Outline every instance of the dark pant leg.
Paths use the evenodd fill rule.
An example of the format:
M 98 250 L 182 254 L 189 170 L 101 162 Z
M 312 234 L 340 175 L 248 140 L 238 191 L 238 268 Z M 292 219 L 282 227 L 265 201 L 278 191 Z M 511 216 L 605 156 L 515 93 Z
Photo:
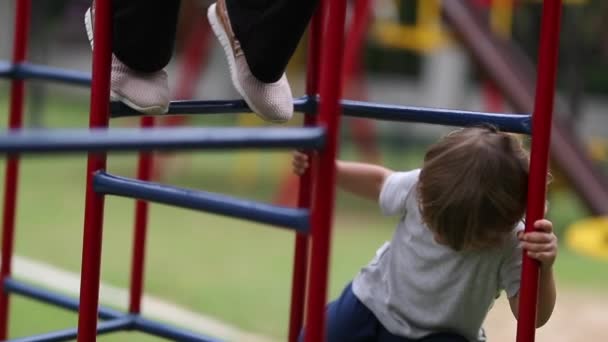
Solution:
M 327 342 L 470 342 L 463 337 L 459 335 L 451 333 L 438 333 L 427 336 L 421 339 L 410 339 L 392 334 L 381 324 L 373 313 L 357 298 L 352 290 L 352 284 L 348 284 L 345 288 L 339 298 L 332 302 L 327 307 L 326 315 L 327 325 Z M 298 341 L 303 342 L 305 331 L 300 334 Z
M 400 336 L 395 335 L 389 332 L 385 327 L 380 324 L 379 330 L 376 342 L 470 342 L 462 336 L 456 334 L 450 333 L 435 333 L 424 337 L 420 339 L 410 339 Z
M 377 337 L 376 342 L 470 342 L 459 335 L 448 333 L 440 333 L 429 335 L 421 339 L 410 339 L 392 334 L 381 325 Z
M 326 324 L 327 342 L 375 342 L 379 324 L 373 313 L 363 304 L 358 299 L 353 292 L 350 283 L 343 291 L 340 297 L 328 305 L 326 311 Z M 304 330 L 300 335 L 299 342 L 304 342 Z
M 251 71 L 255 77 L 264 82 L 269 83 L 277 81 L 283 73 L 318 4 L 318 0 L 226 0 L 227 8 L 233 30 L 240 43 Z
M 142 72 L 154 72 L 162 69 L 168 64 L 173 53 L 180 2 L 179 0 L 112 0 L 113 12 L 113 52 L 122 62 L 132 69 Z
M 433 334 L 425 337 L 422 339 L 418 341 L 420 342 L 469 342 L 467 339 L 459 335 L 451 333 L 436 333 L 438 334 Z

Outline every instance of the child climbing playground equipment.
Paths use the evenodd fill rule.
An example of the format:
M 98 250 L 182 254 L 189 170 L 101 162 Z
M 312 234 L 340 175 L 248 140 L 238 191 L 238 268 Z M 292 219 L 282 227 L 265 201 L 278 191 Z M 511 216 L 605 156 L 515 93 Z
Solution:
M 155 128 L 153 117 L 142 117 L 142 128 L 128 129 L 108 128 L 109 118 L 141 115 L 118 103 L 108 103 L 111 51 L 111 0 L 95 0 L 94 46 L 89 129 L 41 130 L 21 129 L 25 79 L 40 79 L 87 86 L 92 79 L 80 73 L 26 63 L 26 53 L 31 0 L 17 0 L 13 62 L 0 65 L 0 76 L 12 78 L 9 129 L 0 134 L 0 153 L 7 154 L 3 228 L 0 305 L 0 339 L 7 339 L 9 294 L 17 294 L 79 313 L 78 327 L 20 339 L 15 341 L 62 341 L 77 338 L 79 342 L 95 341 L 97 335 L 122 330 L 134 330 L 180 341 L 211 341 L 215 339 L 146 319 L 140 313 L 143 279 L 148 201 L 248 220 L 291 229 L 296 233 L 289 341 L 295 342 L 305 320 L 307 342 L 322 342 L 324 334 L 331 227 L 335 189 L 335 161 L 341 112 L 345 115 L 383 120 L 462 126 L 490 123 L 505 131 L 532 134 L 532 143 L 526 231 L 533 230 L 531 223 L 541 218 L 544 211 L 548 154 L 553 106 L 561 5 L 559 0 L 544 0 L 536 96 L 534 115 L 489 113 L 389 105 L 340 99 L 346 0 L 323 1 L 312 20 L 308 61 L 306 96 L 294 99 L 295 110 L 306 114 L 302 128 Z M 88 152 L 80 300 L 45 290 L 11 278 L 19 156 L 26 153 L 62 153 L 66 152 Z M 233 198 L 223 195 L 185 189 L 150 182 L 151 150 L 205 149 L 236 149 L 240 148 L 272 148 L 318 150 L 312 157 L 313 167 L 303 176 L 300 187 L 298 208 L 281 207 Z M 105 194 L 137 199 L 129 310 L 125 313 L 98 305 L 104 204 Z M 517 342 L 534 342 L 538 264 L 524 255 Z M 176 101 L 171 103 L 168 114 L 238 113 L 249 110 L 243 100 L 210 101 Z M 141 151 L 137 180 L 116 176 L 106 172 L 106 151 Z

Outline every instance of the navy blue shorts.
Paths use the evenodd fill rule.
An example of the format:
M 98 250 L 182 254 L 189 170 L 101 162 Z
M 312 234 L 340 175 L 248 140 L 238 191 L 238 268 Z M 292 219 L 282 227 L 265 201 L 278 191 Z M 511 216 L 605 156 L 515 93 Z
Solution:
M 328 305 L 326 314 L 327 318 L 327 342 L 468 342 L 464 337 L 449 333 L 441 333 L 433 334 L 417 340 L 410 339 L 392 334 L 381 324 L 375 316 L 355 295 L 352 290 L 352 285 L 349 283 L 343 291 L 340 297 Z M 303 331 L 300 335 L 299 342 L 303 341 Z

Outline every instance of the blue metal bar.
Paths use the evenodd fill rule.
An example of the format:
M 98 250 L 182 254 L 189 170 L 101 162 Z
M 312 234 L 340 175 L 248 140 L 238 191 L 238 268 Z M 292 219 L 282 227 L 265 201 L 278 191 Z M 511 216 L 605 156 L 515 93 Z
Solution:
M 0 78 L 13 78 L 13 75 L 14 71 L 12 67 L 11 63 L 6 62 L 4 61 L 0 61 Z
M 489 123 L 504 131 L 518 133 L 531 134 L 531 116 L 527 114 L 505 114 L 421 107 L 393 105 L 349 100 L 342 100 L 341 104 L 344 115 L 387 121 L 414 122 L 453 126 L 469 126 Z M 202 114 L 251 112 L 243 100 L 217 100 L 213 101 L 171 101 L 168 114 Z M 315 112 L 319 102 L 318 98 L 305 96 L 294 99 L 294 107 L 296 112 Z M 112 117 L 137 116 L 141 115 L 120 102 L 113 102 L 111 106 Z
M 305 209 L 297 209 L 277 206 L 235 198 L 224 195 L 169 186 L 156 183 L 114 176 L 103 172 L 96 172 L 94 179 L 94 190 L 99 193 L 114 195 L 150 201 L 185 208 L 199 210 L 216 214 L 249 220 L 281 227 L 286 227 L 294 229 L 302 233 L 307 233 L 309 228 L 309 211 Z
M 4 77 L 22 79 L 35 79 L 82 86 L 90 86 L 91 82 L 91 77 L 90 73 L 53 67 L 51 67 L 29 63 L 12 64 L 4 62 L 0 62 L 0 77 Z
M 78 328 L 71 328 L 58 331 L 20 338 L 12 339 L 8 342 L 54 342 L 74 340 L 78 334 Z M 124 330 L 130 330 L 135 324 L 135 316 L 125 316 L 122 317 L 99 323 L 97 329 L 97 334 L 99 335 L 112 332 Z
M 44 153 L 102 151 L 205 149 L 262 148 L 291 149 L 297 148 L 308 149 L 317 149 L 322 147 L 324 142 L 324 130 L 320 128 L 155 128 L 151 129 L 131 128 L 117 128 L 107 129 L 69 129 L 47 130 L 36 129 L 30 130 L 8 131 L 0 136 L 0 153 Z
M 203 100 L 171 101 L 169 108 L 168 113 L 163 115 L 172 114 L 180 115 L 205 114 L 238 113 L 250 113 L 251 111 L 244 100 L 238 99 L 236 100 Z M 135 116 L 141 116 L 142 114 L 120 102 L 112 102 L 110 106 L 111 118 Z M 312 112 L 316 105 L 316 101 L 307 96 L 303 96 L 294 99 L 294 110 L 297 112 Z
M 7 278 L 4 282 L 4 291 L 14 293 L 49 304 L 52 304 L 73 311 L 78 311 L 79 304 L 78 300 L 64 295 L 51 292 L 51 291 L 27 284 L 12 278 Z M 102 319 L 112 319 L 124 317 L 124 313 L 119 311 L 104 307 L 100 307 L 98 316 Z
M 173 327 L 157 322 L 149 320 L 140 316 L 136 316 L 134 320 L 134 328 L 137 330 L 161 337 L 183 342 L 218 342 L 221 340 L 193 333 L 183 329 Z
M 78 71 L 33 64 L 29 63 L 23 63 L 15 65 L 13 75 L 15 78 L 28 79 L 35 79 L 82 86 L 90 86 L 91 82 L 91 78 L 90 73 Z
M 99 318 L 108 320 L 98 324 L 97 330 L 98 334 L 106 333 L 121 330 L 126 330 L 135 329 L 159 336 L 181 341 L 214 342 L 219 340 L 189 332 L 183 329 L 173 327 L 147 319 L 137 315 L 129 315 L 109 308 L 99 307 Z M 78 311 L 78 300 L 24 283 L 11 278 L 7 278 L 4 283 L 4 291 L 17 294 L 49 304 L 52 304 L 73 311 Z M 32 342 L 65 341 L 74 339 L 77 335 L 77 329 L 74 328 L 33 336 L 10 340 L 10 342 Z
M 486 123 L 492 124 L 501 130 L 516 133 L 520 133 L 531 134 L 531 116 L 520 114 L 496 114 L 480 112 L 419 107 L 390 105 L 365 102 L 348 100 L 342 100 L 341 102 L 344 115 L 389 121 L 414 122 L 453 126 L 471 126 Z

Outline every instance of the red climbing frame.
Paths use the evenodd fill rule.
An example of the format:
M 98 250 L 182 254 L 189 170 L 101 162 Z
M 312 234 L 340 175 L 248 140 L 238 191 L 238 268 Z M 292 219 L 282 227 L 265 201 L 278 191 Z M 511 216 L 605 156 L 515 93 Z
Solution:
M 538 57 L 537 81 L 534 114 L 532 123 L 533 128 L 528 187 L 528 204 L 525 229 L 526 232 L 534 231 L 533 223 L 544 217 L 548 164 L 549 148 L 551 137 L 551 126 L 554 101 L 559 43 L 560 24 L 562 5 L 562 0 L 544 0 L 543 7 L 540 43 Z M 517 342 L 533 342 L 535 338 L 536 309 L 539 273 L 538 263 L 524 254 L 523 260 L 522 281 L 519 298 L 519 309 L 517 335 Z
M 329 256 L 329 242 L 333 207 L 335 175 L 335 161 L 339 118 L 339 100 L 341 93 L 341 68 L 342 61 L 338 46 L 343 46 L 343 32 L 346 4 L 345 0 L 323 1 L 321 13 L 328 13 L 327 21 L 333 24 L 326 27 L 327 31 L 322 57 L 324 61 L 320 87 L 320 95 L 324 100 L 320 102 L 319 120 L 327 129 L 329 145 L 319 155 L 319 167 L 313 170 L 323 170 L 323 176 L 312 175 L 312 188 L 327 190 L 314 192 L 313 196 L 315 205 L 313 211 L 311 274 L 309 285 L 307 312 L 308 332 L 306 339 L 310 341 L 319 341 L 324 333 L 324 309 L 326 297 Z M 79 342 L 94 341 L 96 333 L 96 319 L 98 302 L 103 208 L 103 197 L 92 191 L 91 183 L 93 172 L 105 168 L 105 154 L 91 154 L 89 158 L 87 194 L 86 200 L 81 293 L 81 307 L 79 311 Z M 98 0 L 94 3 L 96 7 L 95 34 L 95 47 L 93 59 L 93 77 L 91 111 L 91 127 L 107 127 L 109 112 L 108 101 L 99 99 L 109 99 L 109 74 L 111 38 L 109 34 L 110 16 L 110 2 Z M 147 212 L 145 204 L 137 204 L 136 232 L 132 279 L 130 312 L 138 313 L 142 289 L 143 267 L 146 216 Z M 299 257 L 296 257 L 296 262 L 305 262 L 307 245 L 305 238 L 298 236 L 297 241 Z M 151 166 L 145 155 L 140 158 L 140 176 L 149 176 Z M 317 87 L 315 77 L 310 75 L 308 90 L 315 91 Z M 317 58 L 310 65 L 311 75 L 315 74 L 319 64 Z M 305 272 L 293 274 L 298 281 L 305 279 Z M 318 31 L 324 18 L 318 18 L 314 20 Z M 302 205 L 310 194 L 302 191 Z M 301 315 L 301 304 L 294 303 L 294 312 L 299 310 Z M 303 288 L 296 286 L 293 290 L 302 292 Z M 308 119 L 307 124 L 314 124 L 314 119 Z
M 135 206 L 134 235 L 131 274 L 130 295 L 129 312 L 135 314 L 139 314 L 141 310 L 141 303 L 143 291 L 143 287 L 145 266 L 145 251 L 147 230 L 149 203 L 138 199 Z M 153 172 L 153 152 L 140 152 L 138 163 L 138 179 L 146 181 L 151 180 Z M 155 119 L 152 117 L 142 117 L 140 125 L 143 128 L 150 128 L 155 126 Z
M 296 233 L 295 239 L 293 269 L 290 320 L 288 340 L 291 342 L 296 342 L 302 326 L 304 311 L 304 301 L 305 301 L 309 251 L 308 235 Z M 306 94 L 310 96 L 318 95 L 319 83 L 321 36 L 322 28 L 321 26 L 324 6 L 319 6 L 311 21 L 309 33 L 309 41 L 307 65 Z M 300 178 L 299 192 L 298 197 L 298 207 L 303 208 L 308 208 L 312 205 L 313 177 L 313 173 L 316 168 L 316 161 L 310 152 L 308 156 L 312 164 Z M 305 115 L 304 122 L 304 126 L 314 126 L 318 124 L 318 116 L 314 115 Z
M 14 244 L 14 237 L 17 197 L 17 191 L 19 168 L 19 158 L 15 154 L 7 158 L 5 181 L 4 206 L 3 219 L 2 248 L 2 256 L 0 274 L 0 281 L 3 283 L 5 279 L 11 275 L 11 268 Z M 26 61 L 31 4 L 30 0 L 17 1 L 16 11 L 13 55 L 12 62 L 16 64 Z M 12 129 L 17 129 L 22 127 L 23 117 L 24 89 L 24 80 L 20 79 L 13 79 L 11 83 L 9 126 Z M 0 291 L 0 340 L 6 340 L 8 333 L 9 294 L 5 291 Z
M 80 296 L 80 304 L 78 326 L 78 342 L 90 342 L 96 340 L 97 317 L 100 277 L 104 203 L 104 196 L 95 192 L 93 188 L 93 176 L 95 172 L 106 168 L 106 153 L 92 153 L 88 155 L 84 226 Z M 108 127 L 109 117 L 110 76 L 112 36 L 111 31 L 111 1 L 105 1 L 95 0 L 94 5 L 95 9 L 94 32 L 94 45 L 92 71 L 92 78 L 89 128 Z
M 346 0 L 323 0 L 312 22 L 307 83 L 307 95 L 312 97 L 320 92 L 319 116 L 308 115 L 305 120 L 306 127 L 320 125 L 326 128 L 326 146 L 317 154 L 311 155 L 313 165 L 302 179 L 300 190 L 299 208 L 312 207 L 310 240 L 303 233 L 296 233 L 289 341 L 296 341 L 306 312 L 306 342 L 321 342 L 325 333 L 325 308 L 327 292 L 331 229 L 335 191 L 335 161 L 338 143 L 338 131 L 342 109 L 340 105 Z M 545 198 L 547 166 L 556 72 L 561 0 L 544 0 L 543 14 L 532 146 L 526 231 L 533 230 L 532 223 L 543 216 Z M 106 153 L 89 153 L 88 162 L 78 333 L 78 342 L 96 341 L 97 328 L 104 199 L 103 195 L 95 192 L 92 185 L 94 173 L 106 168 Z M 4 291 L 0 291 L 0 340 L 6 340 L 9 302 L 7 288 L 19 289 L 64 307 L 75 308 L 78 304 L 63 298 L 55 299 L 20 285 L 10 279 L 13 248 L 19 159 L 17 155 L 9 155 L 5 182 L 2 254 L 0 278 Z M 111 0 L 96 0 L 94 29 L 95 45 L 93 56 L 93 81 L 91 91 L 90 128 L 108 127 L 109 111 L 109 91 L 111 52 Z M 24 68 L 20 64 L 25 62 L 31 0 L 17 0 L 13 64 L 6 74 L 12 77 L 9 128 L 21 128 L 24 96 Z M 538 264 L 524 256 L 517 342 L 534 342 L 538 275 Z M 148 204 L 139 200 L 136 205 L 135 229 L 129 313 L 140 313 L 142 295 L 147 216 Z M 151 329 L 152 325 L 136 315 L 123 316 L 103 308 L 99 316 L 119 318 L 103 326 L 106 332 L 139 324 Z M 152 167 L 151 153 L 144 153 L 140 155 L 138 177 L 144 181 L 150 178 Z M 186 333 L 167 333 L 161 336 L 200 341 Z M 377 111 L 408 111 L 398 107 L 376 106 Z M 143 118 L 142 127 L 151 127 L 154 123 L 152 118 Z M 60 335 L 50 334 L 33 340 L 48 341 Z M 65 330 L 61 335 L 64 339 L 75 334 Z M 479 113 L 460 113 L 459 115 L 476 117 Z M 442 115 L 457 115 L 442 110 Z M 439 111 L 426 110 L 436 116 Z M 63 76 L 74 80 L 79 77 Z M 419 115 L 416 120 L 425 121 Z M 351 111 L 356 106 L 351 103 Z
M 341 55 L 344 44 L 344 29 L 346 6 L 346 0 L 327 0 L 322 2 L 325 18 L 320 19 L 325 23 L 323 38 L 321 45 L 320 94 L 319 122 L 327 128 L 327 139 L 326 146 L 318 155 L 318 166 L 313 171 L 313 183 L 312 210 L 312 241 L 310 263 L 310 274 L 308 284 L 306 312 L 306 323 L 307 329 L 305 337 L 306 342 L 322 341 L 325 329 L 325 307 L 327 291 L 331 230 L 333 214 L 335 190 L 335 163 L 338 141 L 338 132 L 341 114 L 340 109 L 342 61 Z

